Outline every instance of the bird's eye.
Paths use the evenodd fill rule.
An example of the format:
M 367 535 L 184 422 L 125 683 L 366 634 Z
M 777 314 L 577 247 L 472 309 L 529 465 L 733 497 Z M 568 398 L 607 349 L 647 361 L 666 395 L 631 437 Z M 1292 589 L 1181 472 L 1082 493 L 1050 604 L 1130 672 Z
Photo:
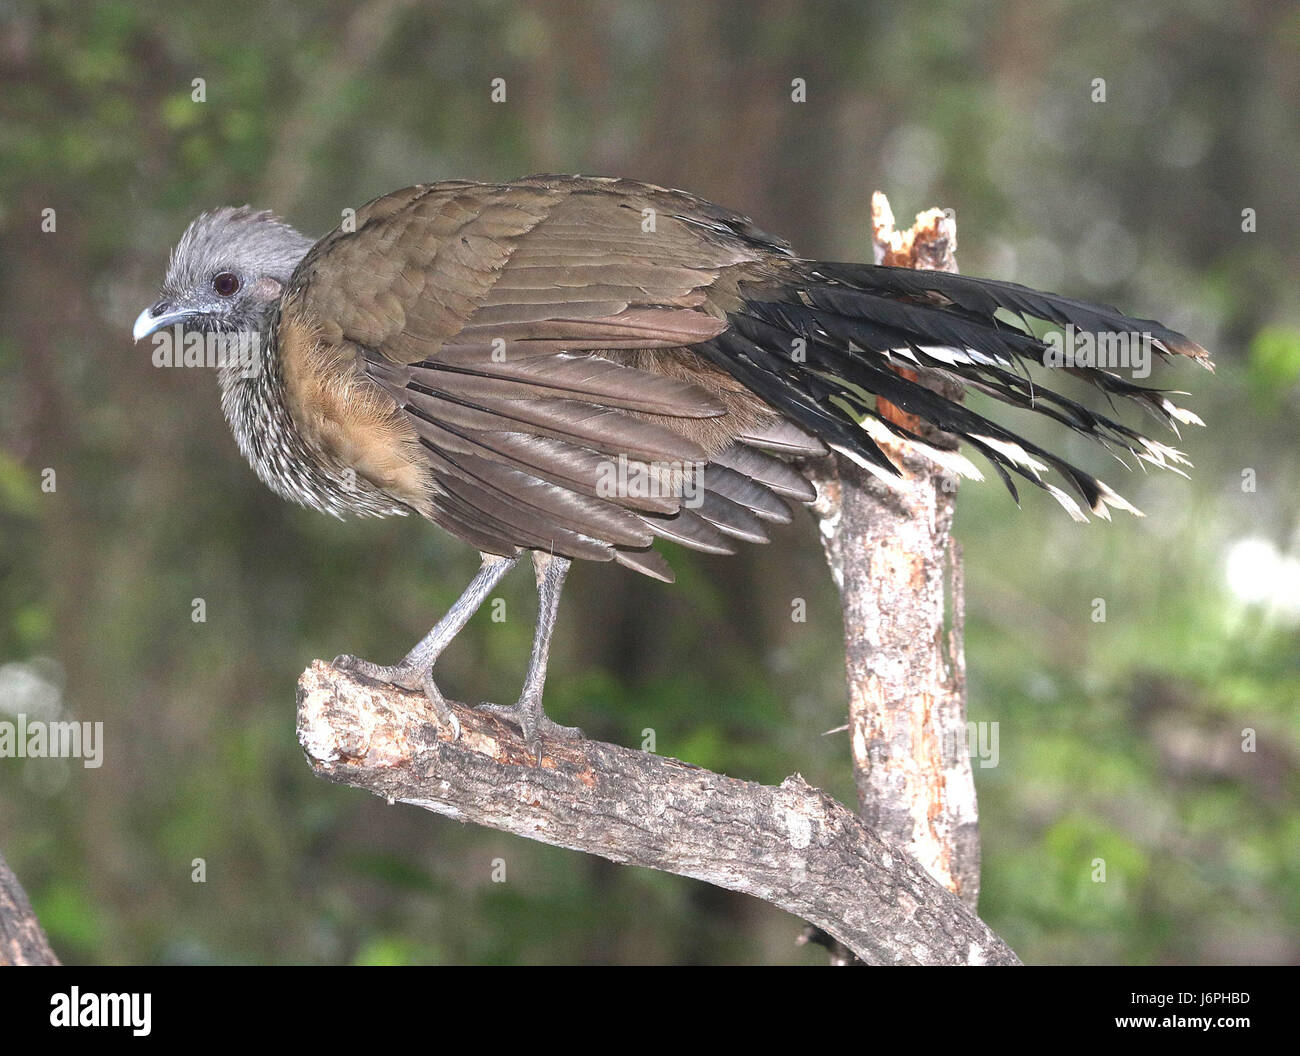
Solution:
M 240 279 L 232 272 L 222 272 L 213 277 L 212 284 L 214 289 L 221 297 L 230 297 L 240 288 Z

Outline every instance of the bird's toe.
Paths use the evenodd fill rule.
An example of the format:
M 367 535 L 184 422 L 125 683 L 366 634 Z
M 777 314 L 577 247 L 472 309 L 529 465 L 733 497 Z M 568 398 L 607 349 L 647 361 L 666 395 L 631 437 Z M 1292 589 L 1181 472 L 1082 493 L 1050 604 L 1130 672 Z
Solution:
M 347 673 L 373 681 L 415 691 L 422 689 L 425 673 L 414 668 L 403 665 L 382 665 L 348 654 L 342 654 L 334 659 L 332 666 Z

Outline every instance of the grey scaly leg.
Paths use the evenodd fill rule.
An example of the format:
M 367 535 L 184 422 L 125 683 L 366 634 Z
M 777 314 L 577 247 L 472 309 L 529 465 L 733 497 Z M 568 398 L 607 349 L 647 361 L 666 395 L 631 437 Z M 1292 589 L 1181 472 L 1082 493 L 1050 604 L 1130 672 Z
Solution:
M 367 678 L 412 690 L 423 690 L 441 721 L 451 726 L 455 739 L 460 736 L 460 725 L 432 678 L 432 670 L 436 660 L 473 615 L 499 582 L 518 562 L 520 554 L 509 557 L 484 554 L 482 565 L 463 593 L 446 614 L 420 642 L 395 666 L 383 666 L 345 654 L 335 658 L 334 665 Z
M 545 715 L 542 702 L 549 650 L 563 584 L 571 563 L 568 559 L 534 550 L 533 557 L 538 593 L 538 614 L 530 664 L 518 703 L 509 706 L 492 704 L 478 705 L 480 710 L 498 717 L 520 728 L 527 743 L 541 753 L 540 738 L 544 736 L 570 740 L 583 737 L 580 728 L 558 725 Z

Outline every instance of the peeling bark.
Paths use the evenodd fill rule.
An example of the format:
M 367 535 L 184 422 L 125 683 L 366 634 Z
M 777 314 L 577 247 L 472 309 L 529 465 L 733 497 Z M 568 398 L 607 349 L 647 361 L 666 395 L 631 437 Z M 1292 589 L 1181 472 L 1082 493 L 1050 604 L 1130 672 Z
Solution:
M 676 760 L 595 741 L 546 742 L 540 763 L 514 730 L 474 709 L 452 703 L 463 733 L 453 742 L 422 695 L 363 681 L 317 660 L 299 679 L 298 737 L 315 772 L 329 780 L 362 788 L 387 799 L 623 863 L 669 871 L 761 898 L 805 919 L 871 964 L 1016 964 L 1015 955 L 967 906 L 931 879 L 915 862 L 877 837 L 854 814 L 794 774 L 775 788 L 727 777 Z
M 906 850 L 940 882 L 974 908 L 979 886 L 978 812 L 966 738 L 965 682 L 960 548 L 951 535 L 956 482 L 928 460 L 901 442 L 887 451 L 904 472 L 896 486 L 889 486 L 839 455 L 808 471 L 820 491 L 814 510 L 820 525 L 823 548 L 842 599 L 849 694 L 849 727 L 861 815 L 867 826 Z M 873 223 L 877 263 L 955 271 L 956 230 L 952 217 L 936 209 L 919 215 L 909 231 L 897 232 L 887 199 L 878 192 L 873 198 Z M 938 446 L 952 446 L 942 434 L 925 433 L 916 419 L 880 400 L 881 413 Z

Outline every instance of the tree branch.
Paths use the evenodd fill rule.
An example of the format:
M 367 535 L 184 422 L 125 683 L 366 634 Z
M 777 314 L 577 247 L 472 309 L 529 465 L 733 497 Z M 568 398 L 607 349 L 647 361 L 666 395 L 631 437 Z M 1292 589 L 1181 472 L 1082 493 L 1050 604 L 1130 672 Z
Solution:
M 954 895 L 940 887 L 915 862 L 880 840 L 854 814 L 795 775 L 774 788 L 723 776 L 676 760 L 593 741 L 547 742 L 539 764 L 515 730 L 464 705 L 452 704 L 463 729 L 460 739 L 451 742 L 422 695 L 363 681 L 318 660 L 300 678 L 298 690 L 298 735 L 310 763 L 319 776 L 452 817 L 624 863 L 677 873 L 762 898 L 814 924 L 871 964 L 1018 964 L 1011 950 Z
M 25 892 L 14 874 L 0 854 L 0 966 L 52 966 L 60 963 L 50 946 L 48 940 L 36 918 Z
M 979 885 L 978 817 L 972 769 L 967 749 L 960 548 L 951 535 L 957 481 L 907 443 L 881 443 L 903 475 L 889 486 L 840 455 L 807 468 L 820 493 L 814 512 L 819 520 L 824 551 L 841 595 L 844 618 L 851 743 L 861 815 L 866 825 L 909 853 L 943 885 L 975 908 Z M 917 216 L 912 229 L 898 231 L 886 196 L 877 191 L 872 202 L 875 260 L 888 265 L 955 271 L 956 229 L 952 216 L 934 208 Z M 942 449 L 953 442 L 882 399 L 877 403 L 881 415 Z M 932 383 L 899 366 L 900 373 L 926 384 Z M 960 393 L 942 389 L 952 399 Z

